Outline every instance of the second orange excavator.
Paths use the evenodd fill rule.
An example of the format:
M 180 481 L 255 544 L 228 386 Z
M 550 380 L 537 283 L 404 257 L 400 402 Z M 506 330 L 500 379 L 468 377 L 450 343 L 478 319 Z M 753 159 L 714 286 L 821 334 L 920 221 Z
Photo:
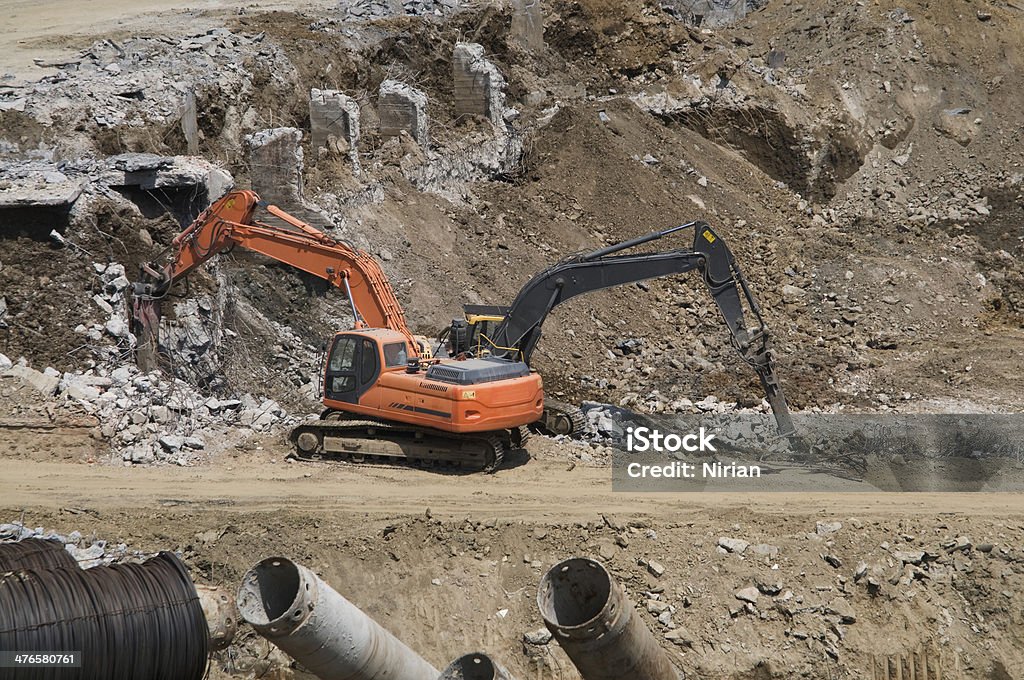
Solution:
M 426 466 L 444 464 L 471 470 L 496 471 L 507 449 L 524 447 L 531 426 L 555 434 L 572 434 L 582 427 L 582 416 L 576 407 L 545 400 L 540 376 L 529 364 L 545 318 L 559 304 L 582 293 L 697 269 L 723 315 L 735 347 L 758 374 L 782 435 L 794 430 L 768 347 L 768 335 L 757 304 L 726 243 L 703 222 L 689 223 L 563 260 L 531 278 L 509 306 L 466 306 L 464 318 L 456 319 L 432 348 L 430 340 L 412 334 L 392 286 L 373 257 L 260 200 L 253 191 L 235 191 L 218 200 L 172 241 L 170 262 L 143 265 L 141 281 L 134 285 L 133 310 L 141 347 L 156 347 L 160 301 L 177 281 L 209 259 L 236 246 L 254 251 L 320 277 L 343 291 L 352 310 L 354 328 L 336 333 L 329 344 L 321 381 L 324 410 L 319 421 L 300 424 L 290 435 L 300 457 L 403 461 Z M 688 228 L 694 229 L 694 248 L 635 254 L 619 253 Z M 752 331 L 746 327 L 741 293 L 758 324 Z M 258 207 L 263 207 L 278 223 L 254 219 Z

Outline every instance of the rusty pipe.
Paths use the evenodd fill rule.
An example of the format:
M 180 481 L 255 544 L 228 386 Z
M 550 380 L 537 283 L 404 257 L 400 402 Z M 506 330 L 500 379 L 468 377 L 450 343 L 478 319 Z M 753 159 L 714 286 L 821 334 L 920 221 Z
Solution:
M 195 586 L 198 595 L 201 608 L 206 619 L 209 632 L 209 649 L 214 650 L 221 650 L 227 648 L 233 640 L 237 631 L 238 612 L 235 603 L 229 596 L 229 591 L 220 587 L 200 585 Z
M 417 654 L 309 570 L 283 557 L 271 557 L 261 561 L 246 573 L 239 589 L 237 601 L 240 614 L 258 633 L 298 661 L 321 680 L 436 680 L 439 672 Z
M 552 567 L 542 579 L 538 591 L 538 605 L 546 626 L 578 670 L 584 680 L 679 680 L 680 676 L 666 654 L 618 584 L 601 564 L 589 558 L 571 558 Z
M 442 673 L 438 680 L 516 680 L 511 674 L 485 654 L 477 652 L 464 655 L 452 662 Z

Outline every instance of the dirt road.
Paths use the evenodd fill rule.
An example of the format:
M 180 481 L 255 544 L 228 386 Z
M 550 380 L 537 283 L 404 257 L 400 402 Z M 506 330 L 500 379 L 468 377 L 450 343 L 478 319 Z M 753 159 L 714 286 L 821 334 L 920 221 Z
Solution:
M 610 469 L 603 467 L 569 466 L 550 455 L 557 445 L 544 441 L 536 446 L 539 457 L 493 474 L 454 475 L 409 468 L 336 465 L 287 461 L 285 446 L 218 459 L 209 465 L 187 468 L 172 466 L 141 468 L 12 458 L 5 461 L 0 487 L 0 503 L 9 513 L 24 508 L 146 509 L 182 505 L 242 513 L 286 508 L 311 513 L 326 511 L 367 513 L 380 517 L 421 514 L 427 506 L 439 516 L 480 518 L 499 516 L 542 521 L 586 521 L 601 513 L 630 513 L 672 522 L 692 512 L 718 512 L 725 508 L 747 507 L 762 513 L 810 514 L 843 512 L 863 515 L 969 513 L 977 517 L 1024 512 L 1024 498 L 1017 494 L 790 493 L 784 492 L 732 493 L 625 493 L 612 491 Z

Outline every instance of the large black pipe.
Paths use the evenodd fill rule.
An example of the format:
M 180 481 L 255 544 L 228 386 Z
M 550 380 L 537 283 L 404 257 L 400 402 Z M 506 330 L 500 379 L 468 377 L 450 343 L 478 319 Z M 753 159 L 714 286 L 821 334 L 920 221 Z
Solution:
M 142 564 L 118 564 L 83 570 L 76 568 L 16 571 L 0 576 L 0 651 L 78 653 L 79 668 L 57 666 L 18 668 L 15 676 L 20 680 L 60 679 L 103 680 L 201 680 L 207 670 L 208 630 L 198 596 L 184 565 L 173 553 L 164 552 Z M 0 668 L 0 677 L 8 671 Z

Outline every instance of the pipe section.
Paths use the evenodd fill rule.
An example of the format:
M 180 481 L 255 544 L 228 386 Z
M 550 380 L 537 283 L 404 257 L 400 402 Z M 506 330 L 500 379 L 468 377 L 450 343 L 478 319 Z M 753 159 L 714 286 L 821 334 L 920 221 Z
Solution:
M 163 552 L 142 564 L 124 563 L 82 570 L 77 568 L 26 569 L 0 575 L 0 650 L 22 652 L 77 653 L 80 667 L 0 668 L 0 678 L 138 680 L 202 680 L 207 672 L 208 631 L 199 600 L 185 565 L 173 553 Z
M 270 557 L 260 562 L 246 573 L 238 592 L 237 603 L 240 614 L 257 632 L 291 656 L 322 680 L 438 680 L 438 671 L 418 655 L 306 568 L 283 557 Z
M 538 605 L 546 626 L 578 670 L 584 680 L 679 680 L 679 675 L 666 654 L 625 595 L 620 586 L 600 563 L 588 558 L 571 558 L 556 565 L 542 578 L 538 592 Z
M 513 676 L 484 653 L 471 653 L 458 658 L 449 665 L 442 673 L 438 680 L 515 680 Z
M 196 585 L 195 588 L 199 598 L 199 602 L 206 620 L 209 631 L 209 648 L 214 651 L 225 649 L 232 643 L 237 631 L 238 612 L 235 602 L 229 595 L 229 591 L 215 586 Z

